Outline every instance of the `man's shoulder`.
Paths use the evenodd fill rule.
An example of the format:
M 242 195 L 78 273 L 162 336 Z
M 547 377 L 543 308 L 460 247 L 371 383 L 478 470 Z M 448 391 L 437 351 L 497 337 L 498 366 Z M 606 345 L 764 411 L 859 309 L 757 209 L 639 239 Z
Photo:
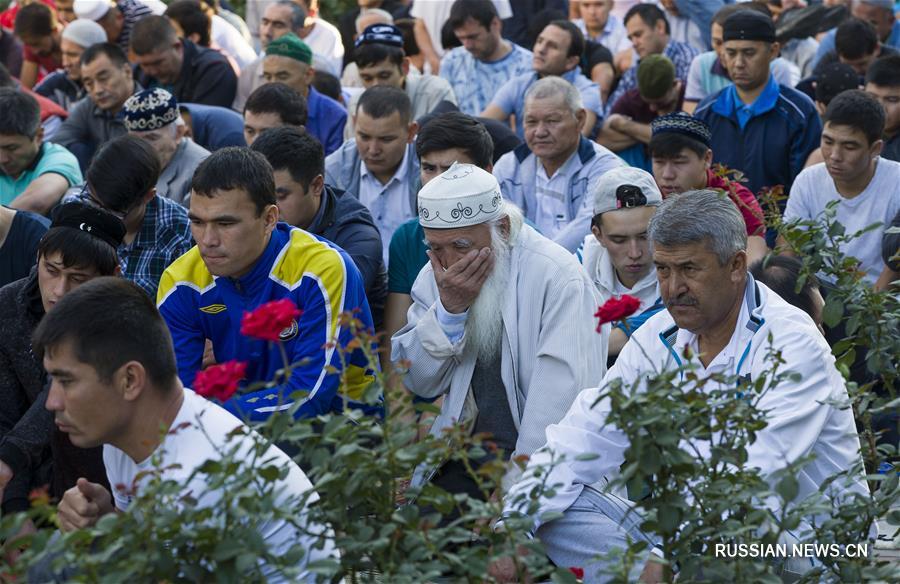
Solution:
M 187 209 L 183 206 L 168 198 L 157 196 L 154 200 L 157 205 L 157 218 L 160 229 L 173 229 L 182 235 L 186 229 L 189 235 L 190 223 Z
M 177 259 L 165 269 L 160 281 L 157 297 L 157 304 L 161 306 L 172 296 L 180 291 L 185 294 L 201 296 L 215 287 L 215 280 L 202 259 L 198 247 L 194 246 L 186 253 Z
M 283 249 L 272 266 L 269 277 L 291 290 L 296 289 L 305 276 L 311 275 L 327 286 L 334 279 L 346 279 L 353 271 L 347 269 L 347 263 L 352 261 L 346 253 L 335 245 L 304 230 L 296 227 L 289 227 L 288 238 Z
M 183 152 L 183 156 L 192 164 L 197 165 L 211 155 L 210 151 L 195 142 L 189 138 L 184 138 L 186 141 L 186 146 Z
M 568 275 L 584 279 L 587 283 L 593 286 L 588 280 L 587 275 L 575 255 L 527 225 L 522 225 L 515 246 L 519 251 L 520 262 L 522 271 L 529 274 L 542 274 L 547 283 L 563 283 L 563 276 Z
M 40 160 L 38 163 L 38 167 L 45 171 L 55 166 L 63 165 L 67 166 L 78 165 L 76 157 L 64 146 L 50 142 L 45 142 L 44 149 Z
M 193 45 L 193 53 L 191 61 L 191 67 L 195 69 L 211 67 L 226 66 L 233 72 L 233 70 L 228 60 L 222 53 L 207 47 L 203 47 L 192 43 Z M 191 41 L 182 41 L 187 43 Z
M 818 119 L 818 113 L 812 100 L 804 93 L 794 88 L 781 84 L 777 88 L 779 88 L 778 102 L 784 106 L 788 114 L 806 123 L 809 117 L 815 115 Z

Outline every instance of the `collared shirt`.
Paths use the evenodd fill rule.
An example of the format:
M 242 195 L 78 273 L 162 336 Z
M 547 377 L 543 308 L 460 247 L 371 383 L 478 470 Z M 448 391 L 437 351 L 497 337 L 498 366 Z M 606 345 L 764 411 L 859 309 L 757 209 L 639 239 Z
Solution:
M 161 276 L 166 268 L 179 257 L 191 249 L 193 243 L 187 211 L 180 205 L 157 195 L 147 205 L 144 218 L 140 229 L 131 243 L 120 245 L 117 250 L 123 277 L 134 282 L 147 292 L 150 297 L 155 299 Z
M 533 71 L 513 78 L 502 85 L 490 104 L 498 106 L 506 115 L 515 114 L 517 127 L 516 132 L 520 138 L 524 138 L 524 106 L 525 94 L 532 84 L 539 80 L 538 74 Z M 584 108 L 597 114 L 598 125 L 603 116 L 603 105 L 601 101 L 599 86 L 583 75 L 579 67 L 575 67 L 560 77 L 573 84 L 582 96 Z
M 725 91 L 729 94 L 733 110 L 743 131 L 750 119 L 756 116 L 764 114 L 774 108 L 779 96 L 779 88 L 772 75 L 770 74 L 768 81 L 763 90 L 752 103 L 746 104 L 742 101 L 735 86 L 731 85 Z
M 394 174 L 386 184 L 382 184 L 374 175 L 369 172 L 363 160 L 359 162 L 360 168 L 359 199 L 370 211 L 379 230 L 383 245 L 383 258 L 386 264 L 388 262 L 390 242 L 394 232 L 400 225 L 415 215 L 415 210 L 409 208 L 409 201 L 407 179 L 407 159 L 410 150 L 406 149 L 403 158 Z
M 675 67 L 676 78 L 683 81 L 687 80 L 693 59 L 701 53 L 698 49 L 685 43 L 670 40 L 661 54 L 669 59 Z M 624 73 L 616 89 L 607 101 L 607 110 L 609 110 L 619 97 L 627 91 L 637 87 L 637 74 L 638 62 Z
M 560 230 L 568 225 L 573 218 L 568 216 L 570 181 L 571 175 L 583 167 L 577 149 L 552 176 L 548 176 L 544 166 L 536 155 L 533 160 L 536 167 L 535 180 L 535 189 L 537 201 L 537 211 L 534 220 L 537 227 L 546 237 L 553 239 Z
M 75 157 L 65 148 L 56 144 L 45 142 L 41 147 L 31 164 L 27 167 L 16 177 L 11 177 L 0 171 L 0 204 L 7 205 L 28 188 L 32 181 L 47 173 L 55 173 L 66 179 L 70 186 L 82 183 L 82 175 Z
M 488 62 L 477 59 L 463 47 L 457 47 L 445 55 L 441 62 L 440 76 L 449 82 L 458 101 L 460 111 L 473 116 L 478 116 L 487 106 L 503 84 L 514 77 L 532 72 L 533 56 L 531 52 L 511 42 L 512 51 L 497 61 Z
M 614 14 L 610 14 L 601 34 L 594 36 L 590 36 L 583 19 L 577 19 L 572 22 L 579 27 L 586 39 L 598 42 L 606 47 L 614 54 L 626 49 L 631 48 L 632 44 L 628 38 L 626 29 L 620 18 Z

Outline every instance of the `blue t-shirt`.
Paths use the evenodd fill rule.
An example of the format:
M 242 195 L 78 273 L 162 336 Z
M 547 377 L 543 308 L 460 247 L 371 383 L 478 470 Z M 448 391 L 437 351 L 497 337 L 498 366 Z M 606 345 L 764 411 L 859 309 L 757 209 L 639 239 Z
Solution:
M 46 173 L 52 172 L 60 175 L 67 180 L 70 186 L 82 183 L 82 174 L 76 157 L 64 147 L 45 141 L 33 163 L 20 173 L 18 177 L 14 178 L 0 172 L 0 204 L 8 205 L 17 197 L 26 190 L 33 180 Z
M 27 276 L 36 262 L 39 242 L 50 226 L 49 220 L 42 216 L 20 210 L 16 212 L 5 240 L 0 249 L 0 287 Z
M 533 56 L 531 52 L 513 43 L 509 54 L 494 62 L 485 62 L 477 59 L 463 47 L 458 47 L 445 54 L 441 62 L 440 75 L 449 82 L 457 99 L 458 105 L 461 112 L 474 116 L 479 116 L 505 82 L 514 77 L 531 73 L 533 65 Z

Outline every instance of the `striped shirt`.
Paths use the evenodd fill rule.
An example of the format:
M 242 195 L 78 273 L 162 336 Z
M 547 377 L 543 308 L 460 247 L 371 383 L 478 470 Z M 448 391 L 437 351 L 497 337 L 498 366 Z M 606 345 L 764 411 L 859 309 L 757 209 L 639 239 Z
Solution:
M 136 283 L 155 300 L 160 280 L 165 269 L 179 257 L 191 249 L 193 242 L 186 208 L 170 200 L 156 195 L 147 205 L 143 222 L 134 240 L 129 244 L 124 243 L 117 248 L 123 277 Z
M 144 17 L 152 14 L 151 8 L 137 0 L 117 0 L 116 5 L 123 16 L 123 23 L 121 31 L 116 41 L 128 54 L 131 31 L 135 23 Z

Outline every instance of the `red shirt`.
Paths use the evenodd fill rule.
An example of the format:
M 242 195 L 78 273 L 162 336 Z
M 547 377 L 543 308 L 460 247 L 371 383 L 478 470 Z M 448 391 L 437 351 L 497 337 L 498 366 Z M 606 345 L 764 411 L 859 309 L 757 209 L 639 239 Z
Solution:
M 765 232 L 764 215 L 757 199 L 749 189 L 739 183 L 720 177 L 708 169 L 707 176 L 707 188 L 716 189 L 726 192 L 741 212 L 745 222 L 748 236 L 764 236 Z

